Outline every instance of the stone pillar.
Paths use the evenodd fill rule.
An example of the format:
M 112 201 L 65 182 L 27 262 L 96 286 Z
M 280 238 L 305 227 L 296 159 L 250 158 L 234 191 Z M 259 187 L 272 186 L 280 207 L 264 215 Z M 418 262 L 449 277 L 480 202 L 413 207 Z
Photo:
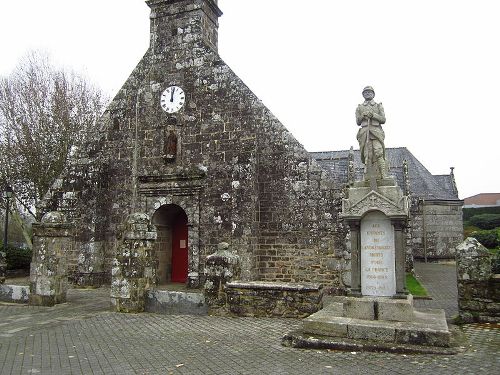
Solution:
M 66 222 L 64 215 L 60 212 L 50 212 L 45 214 L 40 223 L 33 224 L 33 252 L 30 275 L 30 291 L 29 304 L 43 306 L 52 306 L 56 304 L 65 302 L 68 282 L 67 273 L 67 254 L 73 251 L 74 246 L 73 229 L 73 225 Z
M 355 296 L 361 296 L 361 257 L 360 234 L 360 224 L 359 220 L 355 221 L 348 221 L 347 223 L 350 229 L 351 253 L 351 287 L 348 295 Z
M 405 220 L 392 220 L 392 224 L 394 228 L 395 254 L 395 261 L 396 283 L 396 297 L 406 298 L 408 292 L 406 288 L 406 274 L 405 270 L 406 262 L 406 239 L 405 228 L 406 224 Z
M 145 297 L 148 289 L 156 284 L 156 274 L 158 263 L 154 253 L 154 244 L 157 234 L 155 229 L 151 224 L 149 218 L 146 214 L 136 213 L 128 216 L 123 226 L 115 253 L 115 257 L 113 261 L 111 291 L 111 302 L 117 312 L 140 312 L 144 311 L 145 305 Z
M 459 316 L 465 323 L 478 322 L 500 323 L 500 275 L 494 275 L 492 267 L 492 256 L 489 251 L 474 238 L 469 237 L 456 247 L 457 280 Z
M 236 278 L 238 278 L 240 274 L 240 261 L 239 256 L 230 251 L 228 243 L 223 242 L 218 244 L 217 251 L 206 258 L 205 272 L 206 280 L 204 287 L 205 299 L 209 309 L 209 313 L 225 313 L 226 301 L 225 284 Z

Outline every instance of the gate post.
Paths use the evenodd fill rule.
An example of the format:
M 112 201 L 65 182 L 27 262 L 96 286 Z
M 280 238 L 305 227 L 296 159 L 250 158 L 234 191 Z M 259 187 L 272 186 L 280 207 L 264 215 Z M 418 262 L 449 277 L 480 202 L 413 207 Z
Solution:
M 145 296 L 148 289 L 156 283 L 157 261 L 154 255 L 154 250 L 153 246 L 157 236 L 156 230 L 152 227 L 148 215 L 140 213 L 136 213 L 128 216 L 124 224 L 121 236 L 118 241 L 112 268 L 111 302 L 116 312 L 140 312 L 144 311 L 145 305 Z
M 59 212 L 50 212 L 44 215 L 40 223 L 33 224 L 33 253 L 30 274 L 30 288 L 29 305 L 52 306 L 66 301 L 67 286 L 68 282 L 67 273 L 67 253 L 72 252 L 74 247 L 73 232 L 73 224 L 67 223 L 63 213 Z

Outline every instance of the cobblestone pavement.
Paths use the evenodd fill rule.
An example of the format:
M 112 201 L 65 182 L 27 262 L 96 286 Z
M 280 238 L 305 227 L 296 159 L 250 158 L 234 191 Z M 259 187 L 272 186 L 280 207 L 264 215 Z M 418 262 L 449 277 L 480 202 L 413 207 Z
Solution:
M 425 355 L 401 355 L 382 353 L 338 352 L 323 350 L 304 350 L 282 347 L 280 341 L 282 335 L 299 326 L 300 320 L 283 319 L 226 318 L 205 316 L 183 316 L 148 314 L 121 314 L 109 312 L 109 289 L 103 288 L 96 290 L 69 290 L 67 303 L 50 308 L 8 304 L 0 304 L 0 374 L 260 374 L 358 374 L 362 373 L 383 374 L 487 374 L 500 373 L 500 325 L 467 325 L 462 329 L 467 340 L 464 352 L 453 356 Z

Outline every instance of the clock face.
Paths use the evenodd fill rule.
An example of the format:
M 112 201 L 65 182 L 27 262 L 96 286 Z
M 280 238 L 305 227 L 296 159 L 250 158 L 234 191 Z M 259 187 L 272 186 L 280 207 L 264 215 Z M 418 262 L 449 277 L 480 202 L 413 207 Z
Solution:
M 180 110 L 185 102 L 185 94 L 181 87 L 175 86 L 171 86 L 166 89 L 162 93 L 160 102 L 162 109 L 169 113 L 174 113 Z

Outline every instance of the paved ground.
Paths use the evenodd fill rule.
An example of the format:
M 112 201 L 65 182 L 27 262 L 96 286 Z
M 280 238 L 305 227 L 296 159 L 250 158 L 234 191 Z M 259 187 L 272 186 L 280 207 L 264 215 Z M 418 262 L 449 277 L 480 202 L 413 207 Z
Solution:
M 432 300 L 415 300 L 415 306 L 424 308 L 439 308 L 445 310 L 447 318 L 449 319 L 458 314 L 457 292 L 456 275 L 456 267 L 454 263 L 431 263 L 415 262 L 415 268 L 416 278 L 424 285 L 432 298 Z
M 362 373 L 385 374 L 487 374 L 500 373 L 500 327 L 491 325 L 468 325 L 463 328 L 468 341 L 466 352 L 454 356 L 402 355 L 380 353 L 336 352 L 321 350 L 302 350 L 282 347 L 279 342 L 282 335 L 300 324 L 298 320 L 280 319 L 225 318 L 204 316 L 172 316 L 149 314 L 118 314 L 107 311 L 109 290 L 102 288 L 94 291 L 70 290 L 68 303 L 50 308 L 0 304 L 0 374 L 264 374 L 357 374 Z M 437 278 L 439 284 L 451 283 L 442 264 L 427 273 L 429 265 L 417 266 L 420 278 L 425 283 L 432 272 Z M 436 277 L 431 278 L 432 285 L 426 284 L 431 293 L 448 292 L 448 287 L 434 285 Z M 434 294 L 434 300 L 426 303 L 444 303 Z

